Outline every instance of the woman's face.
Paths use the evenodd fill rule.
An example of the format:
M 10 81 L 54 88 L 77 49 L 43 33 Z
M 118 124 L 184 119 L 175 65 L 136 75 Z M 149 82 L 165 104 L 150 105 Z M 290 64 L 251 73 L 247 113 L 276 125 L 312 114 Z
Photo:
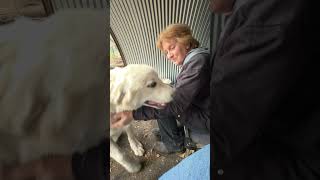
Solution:
M 190 48 L 185 46 L 184 45 L 180 43 L 175 40 L 164 40 L 162 43 L 163 50 L 165 53 L 167 58 L 173 62 L 174 64 L 178 65 L 182 65 L 187 53 L 189 52 Z

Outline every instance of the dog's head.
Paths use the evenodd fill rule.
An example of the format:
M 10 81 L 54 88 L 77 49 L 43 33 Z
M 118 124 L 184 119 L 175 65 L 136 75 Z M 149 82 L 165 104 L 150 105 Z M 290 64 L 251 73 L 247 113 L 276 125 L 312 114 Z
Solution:
M 128 110 L 133 110 L 138 108 L 144 105 L 148 105 L 157 108 L 162 108 L 165 104 L 172 100 L 173 88 L 163 82 L 158 76 L 157 72 L 151 67 L 147 65 L 137 64 L 133 64 L 127 66 L 123 68 L 116 68 L 110 71 L 110 96 L 111 112 L 118 112 Z

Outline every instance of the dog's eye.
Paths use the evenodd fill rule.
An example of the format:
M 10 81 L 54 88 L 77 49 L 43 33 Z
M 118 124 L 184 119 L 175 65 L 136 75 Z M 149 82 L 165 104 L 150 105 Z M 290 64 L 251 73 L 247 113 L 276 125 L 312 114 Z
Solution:
M 152 88 L 156 87 L 156 85 L 157 83 L 153 81 L 153 82 L 147 85 L 148 88 Z

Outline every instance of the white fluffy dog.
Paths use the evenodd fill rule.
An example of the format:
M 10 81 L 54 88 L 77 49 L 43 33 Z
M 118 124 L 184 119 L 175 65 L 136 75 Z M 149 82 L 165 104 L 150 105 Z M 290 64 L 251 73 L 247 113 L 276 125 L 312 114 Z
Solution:
M 110 71 L 110 112 L 112 113 L 136 109 L 144 105 L 148 105 L 157 108 L 161 108 L 166 103 L 172 100 L 173 89 L 168 85 L 164 83 L 160 80 L 156 71 L 152 67 L 145 65 L 129 65 L 123 68 L 116 68 Z M 117 140 L 123 131 L 127 133 L 129 143 L 131 148 L 137 156 L 142 156 L 144 152 L 142 144 L 138 141 L 134 135 L 130 124 L 122 128 L 118 128 L 110 129 L 110 156 L 124 167 L 128 172 L 137 172 L 141 169 L 141 164 L 129 158 L 116 143 Z
M 107 137 L 107 116 L 106 77 L 108 71 L 106 67 L 107 47 L 107 25 L 105 12 L 99 10 L 71 10 L 58 12 L 42 21 L 35 21 L 25 18 L 20 18 L 10 24 L 0 26 L 0 165 L 26 162 L 50 154 L 63 154 L 67 155 L 77 151 L 82 152 L 99 143 Z

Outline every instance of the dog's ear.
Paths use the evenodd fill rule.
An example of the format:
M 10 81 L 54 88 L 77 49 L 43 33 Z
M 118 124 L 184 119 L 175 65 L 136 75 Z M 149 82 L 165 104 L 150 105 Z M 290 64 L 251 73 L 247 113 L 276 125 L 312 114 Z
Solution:
M 122 106 L 123 107 L 127 107 L 127 106 L 131 107 L 133 105 L 129 105 L 132 103 L 132 100 L 135 95 L 137 91 L 133 88 L 127 83 L 125 84 L 118 84 L 115 88 L 111 96 L 113 96 L 114 100 L 113 102 L 114 102 L 118 105 Z
M 110 97 L 112 102 L 116 103 L 117 104 L 121 104 L 123 99 L 125 95 L 123 83 L 116 83 L 118 84 L 114 84 L 114 86 L 111 91 L 111 95 Z
M 112 102 L 123 108 L 127 108 L 125 109 L 129 110 L 131 109 L 127 109 L 129 107 L 134 108 L 131 106 L 134 106 L 132 99 L 134 98 L 137 92 L 137 88 L 136 84 L 132 82 L 128 75 L 123 72 L 122 71 L 120 75 L 120 70 L 119 73 L 115 74 L 115 78 L 111 80 L 110 85 L 110 98 L 111 102 Z
M 135 105 L 130 105 L 131 103 L 135 103 L 133 99 L 135 96 L 137 92 L 137 90 L 130 88 L 132 89 L 128 88 L 130 89 L 127 89 L 125 93 L 123 94 L 122 101 L 122 105 L 127 106 L 133 108 L 134 108 Z M 130 110 L 132 109 L 127 109 Z
M 126 95 L 125 92 L 121 91 L 120 91 L 116 94 L 115 99 L 116 97 L 116 104 L 121 104 L 125 95 Z
M 132 103 L 133 99 L 133 98 L 135 95 L 137 91 L 133 89 L 122 89 L 121 91 L 117 92 L 117 93 L 114 98 L 115 98 L 115 100 L 116 104 L 120 105 L 124 107 L 128 106 L 131 107 L 130 103 Z

